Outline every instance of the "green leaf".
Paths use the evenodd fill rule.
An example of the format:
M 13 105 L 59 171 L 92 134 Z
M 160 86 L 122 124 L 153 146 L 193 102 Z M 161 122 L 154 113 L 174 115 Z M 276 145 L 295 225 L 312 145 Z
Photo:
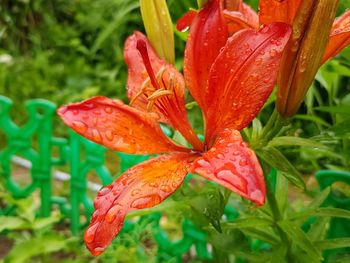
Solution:
M 311 121 L 325 126 L 328 127 L 330 126 L 330 124 L 326 122 L 326 121 L 319 117 L 314 115 L 294 115 L 294 117 L 292 118 L 303 120 Z
M 0 232 L 2 232 L 4 230 L 14 230 L 18 229 L 23 225 L 27 222 L 26 221 L 18 217 L 10 216 L 1 216 L 0 219 Z
M 350 118 L 346 118 L 346 119 L 339 123 L 338 123 L 330 128 L 329 131 L 333 132 L 335 136 L 343 136 L 349 133 L 350 133 Z
M 325 240 L 315 242 L 315 244 L 319 249 L 324 250 L 334 249 L 341 248 L 350 247 L 350 238 L 335 238 L 337 239 Z
M 281 212 L 281 214 L 284 214 L 285 211 L 288 206 L 288 191 L 289 181 L 283 176 L 278 176 L 278 174 L 277 173 L 276 182 L 276 197 L 279 208 Z
M 280 241 L 279 239 L 271 230 L 269 231 L 270 228 L 264 227 L 259 229 L 255 228 L 242 228 L 241 231 L 248 236 L 263 241 L 272 245 L 276 245 L 280 243 Z
M 328 147 L 322 144 L 311 139 L 307 139 L 298 137 L 282 136 L 284 137 L 276 137 L 271 140 L 268 144 L 268 146 L 274 147 L 283 146 L 296 146 L 307 147 L 324 149 L 328 149 Z
M 316 247 L 314 245 L 308 237 L 299 226 L 296 225 L 291 222 L 287 221 L 281 221 L 277 223 L 284 232 L 292 239 L 296 246 L 297 246 L 302 250 L 306 252 L 309 256 L 315 259 L 322 260 L 323 258 L 320 250 Z
M 300 174 L 294 167 L 280 151 L 273 147 L 272 147 L 266 146 L 268 147 L 263 147 L 262 149 L 257 151 L 258 155 L 270 165 L 279 171 L 284 176 L 293 184 L 299 188 L 305 190 L 306 186 L 304 181 Z
M 350 219 L 350 211 L 338 208 L 318 208 L 314 209 L 308 210 L 305 211 L 296 213 L 289 217 L 290 220 L 295 220 L 304 219 L 308 218 L 312 216 L 321 217 L 334 217 L 341 218 Z
M 270 263 L 279 262 L 285 262 L 282 260 L 286 258 L 285 257 L 287 252 L 287 245 L 282 242 L 278 247 L 274 247 Z
M 311 209 L 317 208 L 321 206 L 328 197 L 331 191 L 331 187 L 326 187 L 321 193 L 315 197 L 309 205 L 308 208 Z
M 61 250 L 66 247 L 70 240 L 60 236 L 54 235 L 44 235 L 46 236 L 35 237 L 18 244 L 12 249 L 7 257 L 5 262 L 10 263 L 15 263 L 30 262 L 30 258 L 34 257 L 39 255 L 46 254 Z
M 326 112 L 330 113 L 343 115 L 348 116 L 350 111 L 350 106 L 348 105 L 338 105 L 336 106 L 326 106 L 316 107 L 315 110 Z
M 328 229 L 327 225 L 329 224 L 330 220 L 330 218 L 328 217 L 320 217 L 322 218 L 318 218 L 315 223 L 312 224 L 307 234 L 310 239 L 310 240 L 315 241 L 325 239 L 327 234 Z
M 226 227 L 224 228 L 233 229 L 240 229 L 249 228 L 266 227 L 273 226 L 273 221 L 266 218 L 256 217 L 249 217 L 245 218 L 240 218 L 236 219 L 232 222 L 230 222 L 223 224 Z

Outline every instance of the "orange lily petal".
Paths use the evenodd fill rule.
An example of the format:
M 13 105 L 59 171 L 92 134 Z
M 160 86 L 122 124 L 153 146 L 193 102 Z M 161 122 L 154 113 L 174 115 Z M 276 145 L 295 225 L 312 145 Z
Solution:
M 203 144 L 196 135 L 191 126 L 187 117 L 184 98 L 185 82 L 183 77 L 171 64 L 167 64 L 159 58 L 157 56 L 151 47 L 145 36 L 137 32 L 126 40 L 125 51 L 125 60 L 129 68 L 128 75 L 128 95 L 131 100 L 131 105 L 139 109 L 156 113 L 159 117 L 159 122 L 164 122 L 176 129 L 191 143 L 193 147 L 199 150 L 203 150 Z
M 219 134 L 219 135 L 212 148 L 201 157 L 195 160 L 191 170 L 210 180 L 216 182 L 236 193 L 254 202 L 259 205 L 263 205 L 265 201 L 265 184 L 262 170 L 254 151 L 249 148 L 246 143 L 242 141 L 242 137 L 238 131 L 226 129 Z
M 206 107 L 205 103 L 204 90 L 207 85 L 209 71 L 212 64 L 219 53 L 221 48 L 225 45 L 228 35 L 227 27 L 222 13 L 220 0 L 210 0 L 194 19 L 190 27 L 190 31 L 185 51 L 184 72 L 186 83 L 192 95 L 205 112 Z
M 347 46 L 350 45 L 350 10 L 349 10 L 340 17 L 336 19 L 333 25 L 328 45 L 327 46 L 325 54 L 323 58 L 323 63 L 325 62 L 336 55 L 343 49 Z
M 188 28 L 189 28 L 192 22 L 198 13 L 198 12 L 194 10 L 190 10 L 177 21 L 176 28 L 179 31 L 184 31 Z
M 224 16 L 226 19 L 228 24 L 228 28 L 230 35 L 231 35 L 236 32 L 243 29 L 258 29 L 259 27 L 259 18 L 256 12 L 249 6 L 245 4 L 243 4 L 241 10 L 238 11 L 224 10 Z
M 131 211 L 141 209 L 150 208 L 162 202 L 180 186 L 188 172 L 191 163 L 195 157 L 193 155 L 181 153 L 159 156 L 137 165 L 128 170 L 110 185 L 105 187 L 99 191 L 98 195 L 94 202 L 95 211 L 92 216 L 90 224 L 84 235 L 85 242 L 92 255 L 97 256 L 103 252 L 120 231 L 123 225 L 126 214 Z
M 140 32 L 135 32 L 126 40 L 124 50 L 124 58 L 125 62 L 128 66 L 127 94 L 129 99 L 133 101 L 132 106 L 138 109 L 147 110 L 148 101 L 146 96 L 142 93 L 141 96 L 136 96 L 141 90 L 142 86 L 149 77 L 141 56 L 136 46 L 137 45 L 137 41 L 141 39 L 144 40 L 147 45 L 148 54 L 153 70 L 155 73 L 159 72 L 162 67 L 167 63 L 158 57 L 156 53 L 147 39 L 145 35 Z M 156 113 L 160 115 L 160 121 L 167 122 L 165 117 L 159 112 Z M 157 112 L 157 109 L 152 110 Z
M 280 0 L 282 1 L 274 0 L 260 0 L 259 5 L 259 15 L 261 24 L 269 24 L 275 22 L 282 22 L 292 24 L 295 16 L 298 10 L 301 0 Z
M 210 146 L 217 133 L 226 128 L 240 130 L 246 127 L 256 116 L 266 101 L 273 89 L 276 82 L 277 72 L 283 49 L 287 42 L 291 33 L 291 29 L 289 25 L 282 23 L 276 23 L 266 26 L 259 31 L 251 30 L 244 30 L 237 33 L 230 38 L 222 51 L 211 68 L 208 88 L 204 94 L 208 99 L 208 105 L 211 103 L 206 120 L 206 143 Z
M 126 153 L 145 154 L 151 154 L 178 151 L 188 151 L 191 150 L 175 144 L 171 140 L 164 135 L 158 123 L 151 114 L 135 109 L 126 105 L 122 101 L 114 100 L 104 97 L 95 97 L 79 103 L 61 107 L 58 111 L 58 113 L 65 123 L 78 133 L 87 138 L 110 149 Z

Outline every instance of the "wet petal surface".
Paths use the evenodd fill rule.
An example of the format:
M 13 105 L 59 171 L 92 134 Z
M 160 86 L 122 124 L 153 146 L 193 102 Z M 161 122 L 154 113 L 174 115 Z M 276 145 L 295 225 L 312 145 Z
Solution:
M 65 123 L 78 133 L 87 138 L 110 149 L 127 153 L 146 154 L 170 152 L 177 151 L 188 151 L 190 150 L 175 144 L 168 138 L 164 135 L 158 123 L 153 115 L 133 108 L 126 105 L 121 101 L 114 100 L 104 97 L 95 97 L 82 102 L 61 107 L 58 111 L 58 113 Z
M 228 35 L 227 25 L 222 13 L 220 0 L 212 0 L 202 9 L 194 19 L 190 27 L 190 31 L 185 51 L 184 72 L 186 83 L 192 95 L 201 107 L 203 111 L 206 111 L 205 99 L 203 91 L 207 85 L 209 71 L 213 63 L 220 51 L 227 41 Z
M 123 225 L 126 214 L 131 211 L 141 209 L 150 208 L 162 202 L 180 186 L 184 179 L 187 173 L 191 163 L 195 157 L 193 155 L 182 153 L 159 156 L 135 166 L 128 170 L 123 174 L 111 185 L 109 185 L 100 190 L 94 202 L 94 207 L 95 211 L 92 216 L 90 224 L 85 233 L 84 238 L 87 247 L 94 256 L 97 256 L 103 252 L 119 232 Z
M 250 149 L 246 143 L 242 141 L 242 137 L 238 131 L 226 129 L 219 135 L 212 148 L 201 157 L 196 160 L 193 165 L 192 170 L 202 176 L 221 185 L 242 196 L 254 202 L 258 205 L 263 205 L 265 201 L 265 186 L 263 172 L 254 151 Z
M 231 128 L 236 130 L 240 130 L 246 127 L 254 118 L 266 101 L 273 89 L 276 82 L 277 72 L 283 49 L 289 38 L 291 30 L 289 25 L 281 23 L 276 23 L 264 27 L 258 32 L 254 30 L 244 30 L 237 33 L 230 38 L 211 69 L 208 88 L 205 93 L 207 100 L 207 104 L 210 105 L 206 119 L 206 142 L 210 146 L 217 133 L 226 128 Z
M 269 24 L 275 22 L 282 22 L 292 24 L 301 2 L 301 0 L 259 0 L 259 12 L 260 24 Z
M 343 49 L 349 45 L 350 45 L 350 10 L 349 10 L 345 13 L 341 16 L 342 17 L 337 18 L 333 25 L 328 45 L 327 46 L 325 54 L 323 58 L 323 63 L 325 62 L 339 53 Z

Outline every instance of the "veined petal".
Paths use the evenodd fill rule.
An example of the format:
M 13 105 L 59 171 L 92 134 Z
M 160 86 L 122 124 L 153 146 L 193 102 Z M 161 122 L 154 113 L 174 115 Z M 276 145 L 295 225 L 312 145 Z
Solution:
M 140 53 L 136 47 L 138 40 L 144 40 L 147 45 L 148 56 L 152 66 L 153 70 L 155 73 L 159 72 L 162 67 L 167 63 L 158 57 L 151 45 L 145 36 L 140 32 L 135 32 L 126 40 L 124 50 L 124 60 L 128 67 L 127 93 L 129 100 L 133 100 L 132 106 L 146 111 L 148 103 L 147 97 L 143 93 L 141 96 L 137 96 L 141 91 L 144 84 L 149 78 L 146 68 L 141 57 Z M 157 112 L 160 116 L 162 122 L 166 122 L 166 119 L 161 113 Z M 181 91 L 182 94 L 185 91 Z
M 336 19 L 333 25 L 329 41 L 326 50 L 325 54 L 323 58 L 323 63 L 327 61 L 327 60 L 336 55 L 343 49 L 347 46 L 350 45 L 350 10 L 349 10 L 340 17 Z
M 94 207 L 95 211 L 92 216 L 90 224 L 85 233 L 84 239 L 87 247 L 94 256 L 97 256 L 103 252 L 119 232 L 123 225 L 126 214 L 131 211 L 141 209 L 150 208 L 162 202 L 178 188 L 183 181 L 194 158 L 194 155 L 181 153 L 160 156 L 144 162 L 133 167 L 120 176 L 112 185 L 107 186 L 100 190 L 97 197 L 94 202 Z
M 276 82 L 277 72 L 283 49 L 289 38 L 291 30 L 289 25 L 282 23 L 275 23 L 264 27 L 260 31 L 250 30 L 244 30 L 237 33 L 230 38 L 211 68 L 208 88 L 205 93 L 208 100 L 207 104 L 211 103 L 206 118 L 206 143 L 210 146 L 217 133 L 226 128 L 240 130 L 244 128 L 253 120 L 264 104 L 272 91 Z
M 222 13 L 220 0 L 210 0 L 194 19 L 190 27 L 190 31 L 185 51 L 184 72 L 186 83 L 192 95 L 205 112 L 206 107 L 205 103 L 204 90 L 207 85 L 209 71 L 212 64 L 219 53 L 221 48 L 225 45 L 228 35 L 226 23 Z
M 275 22 L 282 22 L 292 24 L 295 16 L 298 10 L 301 0 L 284 0 L 280 1 L 276 0 L 260 0 L 259 5 L 259 15 L 261 24 L 269 24 Z
M 226 129 L 220 133 L 211 149 L 195 161 L 192 167 L 192 171 L 195 172 L 209 180 L 216 182 L 236 193 L 254 202 L 259 205 L 263 205 L 265 201 L 265 184 L 262 170 L 254 151 L 249 148 L 246 143 L 242 141 L 242 137 L 238 131 Z
M 58 113 L 65 123 L 78 133 L 87 138 L 110 149 L 126 153 L 145 154 L 151 154 L 178 151 L 189 151 L 190 149 L 174 144 L 171 140 L 164 135 L 158 123 L 151 114 L 135 109 L 126 105 L 122 101 L 114 100 L 104 97 L 95 97 L 82 102 L 61 107 L 58 111 Z
M 130 104 L 135 107 L 144 111 L 153 112 L 159 116 L 159 121 L 164 122 L 171 126 L 182 134 L 195 149 L 203 150 L 203 144 L 196 135 L 191 126 L 187 117 L 184 98 L 185 82 L 183 76 L 170 64 L 168 64 L 158 58 L 144 35 L 137 32 L 126 40 L 125 51 L 125 60 L 129 68 L 128 75 L 128 95 L 131 101 Z

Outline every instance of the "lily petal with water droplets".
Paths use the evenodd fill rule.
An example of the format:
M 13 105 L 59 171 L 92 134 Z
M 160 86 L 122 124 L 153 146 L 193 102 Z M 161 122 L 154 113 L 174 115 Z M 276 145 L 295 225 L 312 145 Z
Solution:
M 182 183 L 195 156 L 190 154 L 179 153 L 169 155 L 159 156 L 139 164 L 128 170 L 123 174 L 111 185 L 107 186 L 100 190 L 98 195 L 94 202 L 94 212 L 89 226 L 86 231 L 84 237 L 86 245 L 93 255 L 97 256 L 103 252 L 120 231 L 123 225 L 126 214 L 131 211 L 141 209 L 150 208 L 162 202 L 178 188 Z
M 274 23 L 263 28 L 257 32 L 254 30 L 244 30 L 237 33 L 230 38 L 222 51 L 215 61 L 211 69 L 209 79 L 209 84 L 205 94 L 206 101 L 210 107 L 206 116 L 206 142 L 210 146 L 217 133 L 226 128 L 230 128 L 240 130 L 246 127 L 256 116 L 264 104 L 271 93 L 276 82 L 277 71 L 284 47 L 288 40 L 292 29 L 287 24 L 281 23 Z
M 259 12 L 260 24 L 269 24 L 275 22 L 282 22 L 292 24 L 301 2 L 301 0 L 260 0 L 259 5 Z
M 326 50 L 325 54 L 323 58 L 323 63 L 327 61 L 329 59 L 337 55 L 341 50 L 350 45 L 350 10 L 349 10 L 341 16 L 336 19 L 333 25 L 329 41 Z
M 234 130 L 226 129 L 220 133 L 212 148 L 195 161 L 192 167 L 192 171 L 195 172 L 209 180 L 216 182 L 236 193 L 254 202 L 259 205 L 263 205 L 265 201 L 265 186 L 263 172 L 254 151 L 249 148 L 246 143 L 243 142 L 240 133 Z
M 191 94 L 200 106 L 203 111 L 206 111 L 205 98 L 203 91 L 207 84 L 210 67 L 218 55 L 221 49 L 225 44 L 228 38 L 228 34 L 226 22 L 222 14 L 221 0 L 210 0 L 205 6 L 195 17 L 190 27 L 190 31 L 185 50 L 184 71 L 185 80 Z
M 175 144 L 169 138 L 164 135 L 158 123 L 151 114 L 135 109 L 126 105 L 122 101 L 101 97 L 95 97 L 82 102 L 61 107 L 58 111 L 58 113 L 65 123 L 78 133 L 87 138 L 110 149 L 126 153 L 145 154 L 163 153 L 167 152 L 182 151 L 187 152 L 191 150 Z

